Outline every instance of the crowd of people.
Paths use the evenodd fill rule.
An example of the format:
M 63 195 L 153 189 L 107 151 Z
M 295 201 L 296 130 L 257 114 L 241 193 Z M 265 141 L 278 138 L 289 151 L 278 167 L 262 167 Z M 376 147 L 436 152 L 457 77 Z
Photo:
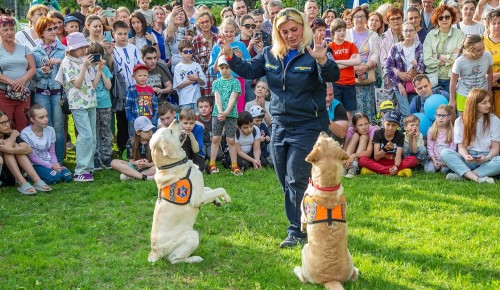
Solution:
M 133 179 L 152 180 L 155 172 L 148 143 L 156 128 L 169 125 L 177 118 L 182 127 L 181 142 L 188 157 L 208 174 L 218 174 L 217 160 L 238 177 L 245 170 L 273 166 L 285 196 L 285 209 L 290 225 L 281 247 L 292 247 L 306 240 L 300 229 L 300 203 L 307 185 L 311 167 L 305 160 L 321 131 L 327 132 L 341 144 L 350 157 L 344 164 L 347 179 L 359 174 L 380 174 L 410 177 L 414 168 L 421 166 L 427 172 L 443 172 L 449 180 L 467 179 L 482 183 L 495 183 L 494 177 L 500 174 L 500 12 L 498 2 L 483 0 L 446 1 L 435 8 L 431 0 L 409 0 L 409 8 L 387 3 L 370 12 L 365 4 L 341 12 L 329 9 L 320 16 L 317 0 L 306 0 L 303 11 L 283 6 L 281 0 L 262 0 L 260 9 L 251 10 L 243 0 L 237 0 L 221 11 L 219 24 L 207 5 L 195 6 L 195 0 L 150 7 L 149 0 L 138 0 L 135 12 L 123 7 L 105 9 L 88 0 L 79 2 L 79 11 L 62 14 L 57 7 L 40 4 L 32 5 L 27 14 L 28 26 L 21 30 L 16 20 L 2 9 L 0 19 L 0 153 L 1 182 L 8 185 L 18 184 L 17 190 L 28 195 L 51 190 L 50 184 L 65 181 L 91 182 L 95 171 L 103 169 L 117 169 L 121 180 Z M 65 152 L 73 146 L 68 131 L 68 117 L 71 113 L 76 134 L 76 166 L 73 174 L 64 166 Z M 447 101 L 430 109 L 429 103 L 434 95 L 442 95 Z M 112 142 L 117 144 L 119 158 L 113 159 Z M 426 128 L 422 116 L 436 121 Z

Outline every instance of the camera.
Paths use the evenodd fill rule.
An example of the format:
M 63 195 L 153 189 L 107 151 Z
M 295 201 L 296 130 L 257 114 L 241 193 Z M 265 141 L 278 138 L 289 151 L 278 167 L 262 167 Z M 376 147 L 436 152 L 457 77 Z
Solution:
M 101 55 L 99 54 L 93 54 L 92 57 L 92 62 L 100 62 L 101 58 Z

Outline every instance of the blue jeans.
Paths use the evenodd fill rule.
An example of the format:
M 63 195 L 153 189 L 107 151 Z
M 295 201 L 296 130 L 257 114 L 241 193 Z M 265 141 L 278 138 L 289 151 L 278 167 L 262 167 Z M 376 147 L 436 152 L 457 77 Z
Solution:
M 75 174 L 89 173 L 94 171 L 94 164 L 93 159 L 96 146 L 96 107 L 88 109 L 83 109 L 71 110 L 73 117 L 74 123 L 79 133 L 76 142 L 76 161 Z
M 444 91 L 449 93 L 450 89 L 449 87 L 450 85 L 450 79 L 439 79 L 438 82 L 438 86 L 442 87 Z
M 398 109 L 402 116 L 401 120 L 406 116 L 410 115 L 410 103 L 414 97 L 416 95 L 411 93 L 407 94 L 407 97 L 406 97 L 402 95 L 401 94 L 398 89 L 394 89 L 395 95 L 397 99 L 398 103 Z
M 41 105 L 47 110 L 48 114 L 48 125 L 54 128 L 56 136 L 55 150 L 58 161 L 61 165 L 64 159 L 65 143 L 65 139 L 64 122 L 65 116 L 62 111 L 60 103 L 61 94 L 52 95 L 48 96 L 37 93 L 35 93 L 34 99 L 34 103 Z
M 464 158 L 457 152 L 450 149 L 443 149 L 441 152 L 441 158 L 452 171 L 461 176 L 462 176 L 469 171 L 474 170 L 478 177 L 492 177 L 500 174 L 500 155 L 493 158 L 488 162 L 482 164 L 470 163 L 466 162 Z M 469 154 L 474 155 L 487 155 L 489 152 L 483 152 L 469 151 Z
M 302 238 L 307 236 L 301 230 L 301 203 L 306 190 L 311 172 L 311 164 L 305 161 L 306 156 L 310 153 L 321 131 L 327 132 L 328 128 L 328 119 L 324 118 L 294 127 L 294 126 L 279 124 L 275 121 L 272 125 L 271 142 L 271 154 L 278 180 L 285 195 L 285 212 L 290 224 L 287 229 L 288 235 Z

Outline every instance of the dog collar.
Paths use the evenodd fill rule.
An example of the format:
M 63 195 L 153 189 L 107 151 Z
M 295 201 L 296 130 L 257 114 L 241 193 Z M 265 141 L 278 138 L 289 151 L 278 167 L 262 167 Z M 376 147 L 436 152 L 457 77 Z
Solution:
M 314 183 L 312 179 L 313 178 L 309 178 L 309 182 L 315 189 L 323 191 L 335 191 L 339 189 L 341 185 L 341 183 L 337 184 L 339 185 L 326 187 L 321 187 L 315 184 Z
M 186 157 L 181 160 L 171 164 L 166 165 L 159 167 L 157 167 L 161 170 L 169 169 L 185 163 L 188 162 L 189 159 Z

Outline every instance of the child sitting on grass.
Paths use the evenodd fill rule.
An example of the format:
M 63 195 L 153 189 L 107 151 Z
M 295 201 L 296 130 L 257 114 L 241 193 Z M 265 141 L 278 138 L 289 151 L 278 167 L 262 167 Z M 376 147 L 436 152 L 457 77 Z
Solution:
M 179 121 L 182 126 L 182 133 L 180 137 L 180 141 L 182 145 L 183 150 L 186 152 L 186 156 L 196 164 L 202 172 L 205 170 L 205 154 L 203 150 L 203 127 L 196 123 L 196 114 L 194 110 L 189 108 L 183 108 L 179 115 Z
M 124 181 L 131 179 L 153 180 L 156 169 L 152 160 L 150 147 L 149 146 L 149 142 L 152 136 L 154 126 L 148 118 L 144 116 L 137 117 L 134 122 L 135 135 L 128 140 L 126 147 L 128 161 L 116 159 L 111 162 L 112 168 L 120 173 L 120 180 Z
M 426 160 L 427 156 L 427 150 L 424 143 L 423 135 L 419 132 L 420 120 L 417 116 L 413 115 L 408 115 L 403 120 L 405 132 L 404 134 L 405 136 L 403 151 L 403 157 L 412 156 L 416 157 L 420 163 Z
M 453 141 L 453 126 L 451 118 L 452 110 L 450 106 L 446 105 L 440 105 L 437 109 L 435 115 L 435 121 L 428 131 L 427 136 L 427 142 L 428 158 L 424 165 L 425 172 L 433 172 L 439 171 L 443 173 L 448 173 L 449 169 L 441 159 L 441 151 L 446 148 L 456 151 L 457 146 Z
M 163 102 L 158 108 L 158 113 L 159 117 L 158 124 L 158 129 L 163 127 L 164 128 L 168 128 L 172 122 L 176 119 L 176 113 L 173 106 L 169 103 L 167 102 Z
M 270 150 L 268 150 L 268 146 L 271 140 L 269 128 L 264 121 L 266 117 L 266 112 L 262 107 L 258 105 L 253 105 L 248 112 L 252 115 L 253 121 L 253 125 L 259 129 L 259 134 L 261 138 L 261 156 L 266 159 L 269 164 L 272 164 L 272 160 L 270 154 Z
M 365 113 L 359 112 L 354 114 L 352 118 L 353 126 L 349 127 L 346 135 L 346 139 L 343 148 L 350 157 L 344 161 L 344 167 L 346 171 L 345 177 L 350 178 L 354 177 L 359 169 L 358 164 L 358 158 L 363 157 L 369 157 L 370 153 L 368 150 L 369 145 L 372 141 L 373 136 L 377 128 L 369 123 L 369 118 Z
M 384 128 L 375 131 L 372 142 L 369 145 L 368 149 L 369 153 L 372 157 L 360 157 L 358 162 L 361 167 L 361 174 L 364 175 L 375 174 L 392 175 L 396 175 L 404 177 L 411 177 L 412 173 L 411 169 L 417 166 L 419 162 L 415 156 L 410 156 L 403 158 L 404 134 L 398 130 L 401 116 L 398 112 L 390 110 L 384 113 Z
M 238 166 L 243 169 L 250 168 L 259 169 L 268 164 L 266 160 L 261 154 L 261 137 L 259 128 L 253 125 L 253 120 L 252 115 L 248 112 L 244 111 L 239 114 L 237 122 L 239 128 L 236 133 L 236 141 L 237 157 Z

